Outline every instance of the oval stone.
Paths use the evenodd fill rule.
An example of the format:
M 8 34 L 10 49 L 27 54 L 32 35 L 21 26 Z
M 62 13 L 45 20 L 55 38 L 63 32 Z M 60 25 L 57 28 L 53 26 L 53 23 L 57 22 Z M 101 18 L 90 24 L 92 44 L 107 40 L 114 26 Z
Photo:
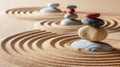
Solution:
M 105 24 L 105 22 L 101 19 L 96 18 L 92 19 L 95 20 L 89 24 L 92 25 L 90 26 L 97 27 L 97 28 Z
M 84 18 L 81 20 L 84 25 L 90 25 L 95 27 L 99 27 L 103 25 L 104 25 L 105 21 L 104 23 L 104 20 L 97 18 Z
M 75 19 L 79 16 L 76 14 L 66 13 L 64 16 L 64 18 L 71 19 Z
M 48 7 L 54 7 L 55 8 L 59 6 L 59 3 L 48 3 Z
M 100 13 L 89 13 L 85 15 L 85 17 L 90 18 L 95 18 L 100 17 Z
M 75 10 L 73 9 L 66 9 L 68 10 L 65 12 L 70 13 L 72 14 L 75 13 Z
M 44 8 L 40 10 L 40 12 L 47 13 L 60 12 L 61 12 L 61 10 L 56 8 L 50 7 L 46 7 L 48 8 Z
M 81 25 L 81 21 L 79 20 L 75 20 L 67 19 L 63 19 L 60 24 L 61 26 L 65 26 L 76 25 Z
M 70 9 L 74 9 L 78 7 L 75 5 L 68 5 L 67 8 Z
M 71 44 L 71 45 L 72 48 L 76 48 L 88 51 L 93 52 L 104 52 L 113 51 L 114 49 L 112 46 L 106 43 L 100 42 L 94 42 L 86 40 L 81 40 L 83 39 L 75 41 Z

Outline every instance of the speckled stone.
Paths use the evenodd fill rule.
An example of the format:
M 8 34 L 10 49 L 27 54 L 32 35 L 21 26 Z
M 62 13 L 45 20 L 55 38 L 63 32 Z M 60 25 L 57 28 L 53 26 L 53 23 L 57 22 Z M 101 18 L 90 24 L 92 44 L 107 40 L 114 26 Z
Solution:
M 54 7 L 55 8 L 59 6 L 59 3 L 48 3 L 48 7 Z
M 76 48 L 88 51 L 93 52 L 106 52 L 114 50 L 114 48 L 108 44 L 107 43 L 99 42 L 93 42 L 86 40 L 76 40 L 78 41 L 73 41 L 75 42 L 71 43 L 71 47 L 74 48 Z
M 78 34 L 80 38 L 91 41 L 101 41 L 105 39 L 108 35 L 107 29 L 106 31 L 103 27 L 102 29 L 102 27 L 96 28 L 92 26 L 88 25 L 84 26 L 79 28 L 81 29 L 78 30 Z
M 104 25 L 105 22 L 101 19 L 97 18 L 84 18 L 81 20 L 84 25 L 90 25 L 95 27 L 99 27 L 103 25 Z
M 70 9 L 74 9 L 78 7 L 75 5 L 68 5 L 67 8 Z
M 78 15 L 76 14 L 66 13 L 64 16 L 64 18 L 70 19 L 74 19 L 78 18 Z
M 71 25 L 81 25 L 81 21 L 79 20 L 66 19 L 63 19 L 60 24 L 60 25 L 64 26 Z

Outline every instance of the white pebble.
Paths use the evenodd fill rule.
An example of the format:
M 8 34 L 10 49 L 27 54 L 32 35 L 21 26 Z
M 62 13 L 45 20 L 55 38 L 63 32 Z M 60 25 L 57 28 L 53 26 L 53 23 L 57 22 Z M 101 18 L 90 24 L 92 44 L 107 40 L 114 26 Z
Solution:
M 93 20 L 89 18 L 88 18 L 84 18 L 81 20 L 84 25 L 89 25 L 91 20 L 92 22 Z
M 54 7 L 55 8 L 59 6 L 59 3 L 48 3 L 48 7 Z
M 77 16 L 79 15 L 75 14 L 66 13 L 64 16 L 64 18 L 71 19 L 75 19 L 79 17 Z
M 48 13 L 55 12 L 60 12 L 62 11 L 56 8 L 48 7 L 46 8 L 44 8 L 40 10 L 40 12 L 44 12 Z
M 81 25 L 81 21 L 79 20 L 75 20 L 67 19 L 63 19 L 60 24 L 60 25 L 64 26 L 71 25 Z
M 112 51 L 114 48 L 111 46 L 105 43 L 99 43 L 93 42 L 86 40 L 76 40 L 78 41 L 74 41 L 71 45 L 72 48 L 76 48 L 85 50 L 93 52 L 105 52 Z

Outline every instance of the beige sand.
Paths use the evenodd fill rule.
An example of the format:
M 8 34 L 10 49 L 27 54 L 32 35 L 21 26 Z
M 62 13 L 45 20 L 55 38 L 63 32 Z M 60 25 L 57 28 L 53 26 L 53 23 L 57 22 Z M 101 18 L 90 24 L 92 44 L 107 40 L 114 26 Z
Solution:
M 24 67 L 32 67 L 49 66 L 53 66 L 57 67 L 60 66 L 64 67 L 83 66 L 116 66 L 120 66 L 120 46 L 120 42 L 119 40 L 115 40 L 107 39 L 102 42 L 105 42 L 111 44 L 114 48 L 118 49 L 111 52 L 88 52 L 76 49 L 74 49 L 70 47 L 70 43 L 75 40 L 80 39 L 77 35 L 60 35 L 53 33 L 37 30 L 31 30 L 33 31 L 29 31 L 21 33 L 8 37 L 1 41 L 0 50 L 0 55 L 2 59 L 14 64 L 20 65 Z
M 65 13 L 66 12 L 63 12 L 66 10 L 64 9 L 63 8 L 64 11 L 63 11 L 61 12 L 50 13 L 46 13 L 40 12 L 40 8 L 41 9 L 45 7 L 25 7 L 27 8 L 23 7 L 25 8 L 16 8 L 10 9 L 3 11 L 2 10 L 2 14 L 9 17 L 10 18 L 22 19 L 27 20 L 39 20 L 43 19 L 41 20 L 46 19 L 56 19 L 63 18 L 63 17 Z
M 47 6 L 45 5 L 49 2 L 58 2 L 63 5 L 60 5 L 63 7 L 69 4 L 76 4 L 81 11 L 88 11 L 103 12 L 108 13 L 113 15 L 114 14 L 118 15 L 119 13 L 120 15 L 120 7 L 118 7 L 120 2 L 120 0 L 88 0 L 90 1 L 86 0 L 69 0 L 69 3 L 68 0 L 11 0 L 13 1 L 7 0 L 2 0 L 0 3 L 0 9 L 1 11 L 5 9 L 5 10 L 13 8 L 24 7 L 28 7 L 32 6 L 30 7 L 36 6 L 34 7 L 39 6 Z M 1 26 L 0 30 L 1 34 L 0 32 L 0 37 L 5 37 L 9 35 L 11 35 L 15 33 L 27 30 L 32 29 L 31 26 L 34 22 L 28 21 L 30 22 L 26 21 L 23 21 L 14 19 L 15 17 L 13 19 L 5 17 L 1 16 L 3 17 L 0 17 L 0 28 Z M 120 39 L 120 32 L 113 32 L 115 33 L 111 33 L 109 37 L 109 38 L 116 39 Z M 13 65 L 9 63 L 8 63 L 5 61 L 0 60 L 0 63 L 1 67 L 14 67 L 14 63 Z M 9 60 L 11 62 L 12 60 L 13 59 Z M 18 56 L 17 60 L 19 58 Z M 5 55 L 0 55 L 3 56 Z M 113 66 L 108 66 L 111 67 Z M 15 67 L 17 67 L 16 65 Z M 92 65 L 91 67 L 93 67 Z M 114 65 L 113 67 L 115 67 Z

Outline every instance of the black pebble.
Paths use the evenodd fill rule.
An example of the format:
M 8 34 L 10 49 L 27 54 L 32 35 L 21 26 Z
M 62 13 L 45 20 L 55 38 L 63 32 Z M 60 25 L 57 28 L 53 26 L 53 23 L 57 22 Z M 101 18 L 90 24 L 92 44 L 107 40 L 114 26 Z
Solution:
M 96 27 L 100 27 L 100 26 L 104 25 L 105 22 L 101 19 L 97 18 L 91 18 L 94 20 L 91 21 L 89 25 Z

